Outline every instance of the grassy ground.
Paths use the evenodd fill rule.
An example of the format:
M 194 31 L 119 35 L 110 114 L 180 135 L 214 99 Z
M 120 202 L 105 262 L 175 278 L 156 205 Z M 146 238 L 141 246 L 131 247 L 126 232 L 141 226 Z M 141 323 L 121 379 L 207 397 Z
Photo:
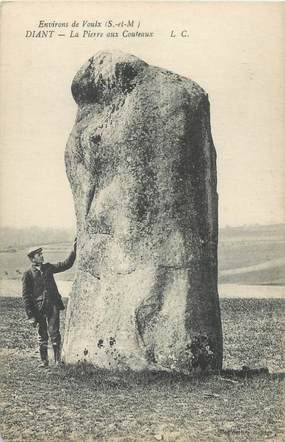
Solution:
M 2 298 L 0 323 L 1 371 L 1 399 L 2 413 L 1 434 L 4 441 L 125 441 L 243 441 L 284 441 L 282 406 L 282 388 L 284 384 L 284 364 L 281 341 L 285 325 L 281 323 L 285 308 L 285 300 L 252 300 L 228 299 L 221 302 L 224 332 L 225 368 L 238 369 L 245 365 L 252 367 L 269 366 L 270 375 L 239 376 L 238 372 L 205 378 L 191 378 L 158 373 L 145 373 L 137 374 L 129 372 L 118 374 L 82 366 L 74 368 L 68 367 L 58 369 L 52 366 L 46 370 L 36 368 L 38 359 L 35 332 L 26 322 L 20 299 Z

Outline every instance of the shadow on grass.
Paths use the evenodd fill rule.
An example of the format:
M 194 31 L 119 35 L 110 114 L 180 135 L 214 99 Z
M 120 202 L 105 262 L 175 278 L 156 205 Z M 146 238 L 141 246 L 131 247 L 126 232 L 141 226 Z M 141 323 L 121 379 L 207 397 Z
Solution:
M 225 369 L 220 372 L 210 373 L 195 373 L 191 374 L 175 373 L 160 371 L 150 371 L 148 370 L 137 372 L 130 370 L 119 371 L 99 368 L 85 363 L 81 363 L 76 365 L 62 365 L 60 370 L 56 371 L 56 375 L 62 379 L 73 379 L 91 382 L 99 387 L 104 386 L 122 388 L 127 387 L 127 388 L 139 386 L 148 386 L 152 385 L 158 387 L 161 385 L 187 384 L 191 383 L 198 384 L 202 384 L 211 381 L 221 381 L 238 382 L 239 380 L 256 379 L 283 380 L 285 377 L 285 372 L 274 373 L 270 373 L 267 368 L 262 368 L 252 369 L 248 367 L 243 367 L 239 370 L 233 369 Z
M 281 380 L 285 378 L 285 374 L 284 372 L 272 373 L 269 372 L 268 368 L 258 368 L 252 369 L 246 366 L 243 366 L 241 370 L 233 369 L 225 369 L 221 371 L 221 376 L 225 377 L 226 378 L 241 379 L 252 378 L 262 377 L 266 377 L 270 379 L 279 379 Z

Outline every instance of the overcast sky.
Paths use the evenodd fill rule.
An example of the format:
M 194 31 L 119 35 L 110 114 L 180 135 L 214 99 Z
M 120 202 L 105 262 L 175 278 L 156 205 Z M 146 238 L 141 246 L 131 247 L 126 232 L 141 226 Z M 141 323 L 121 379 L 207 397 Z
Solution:
M 65 144 L 74 123 L 76 107 L 70 92 L 72 78 L 83 63 L 99 50 L 117 49 L 134 54 L 151 64 L 165 68 L 195 80 L 208 92 L 211 105 L 212 133 L 217 152 L 218 166 L 219 215 L 221 225 L 264 224 L 285 222 L 285 44 L 285 4 L 191 3 L 76 3 L 22 3 L 5 3 L 2 7 L 1 46 L 1 192 L 1 226 L 27 227 L 32 225 L 62 227 L 76 226 L 71 191 L 65 174 L 64 157 Z M 131 38 L 108 39 L 56 37 L 51 39 L 25 38 L 26 30 L 39 30 L 38 24 L 40 20 L 72 23 L 73 19 L 96 21 L 129 19 L 140 20 L 140 31 L 153 31 L 156 35 L 153 39 Z M 171 31 L 188 30 L 189 38 L 170 38 Z

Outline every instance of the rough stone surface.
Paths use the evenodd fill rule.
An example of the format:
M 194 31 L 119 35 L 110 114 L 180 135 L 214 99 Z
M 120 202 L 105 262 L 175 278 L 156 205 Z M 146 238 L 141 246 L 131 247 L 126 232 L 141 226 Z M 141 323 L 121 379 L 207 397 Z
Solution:
M 72 83 L 72 94 L 78 106 L 76 121 L 68 141 L 66 151 L 66 168 L 74 198 L 77 221 L 78 248 L 77 269 L 67 313 L 67 320 L 63 352 L 65 363 L 84 361 L 103 367 L 115 369 L 159 369 L 186 372 L 194 370 L 220 369 L 222 362 L 222 336 L 217 286 L 217 222 L 216 155 L 211 135 L 208 97 L 204 90 L 194 82 L 166 70 L 151 66 L 136 57 L 119 52 L 99 52 L 79 70 Z

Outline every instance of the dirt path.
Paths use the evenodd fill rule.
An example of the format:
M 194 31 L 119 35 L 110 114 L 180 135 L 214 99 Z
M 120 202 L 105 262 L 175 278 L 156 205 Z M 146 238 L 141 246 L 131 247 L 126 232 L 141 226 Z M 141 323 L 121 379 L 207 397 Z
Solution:
M 244 273 L 248 273 L 265 270 L 276 267 L 283 266 L 285 265 L 285 258 L 278 258 L 280 259 L 275 259 L 264 262 L 259 264 L 242 267 L 220 271 L 220 276 L 236 275 Z

